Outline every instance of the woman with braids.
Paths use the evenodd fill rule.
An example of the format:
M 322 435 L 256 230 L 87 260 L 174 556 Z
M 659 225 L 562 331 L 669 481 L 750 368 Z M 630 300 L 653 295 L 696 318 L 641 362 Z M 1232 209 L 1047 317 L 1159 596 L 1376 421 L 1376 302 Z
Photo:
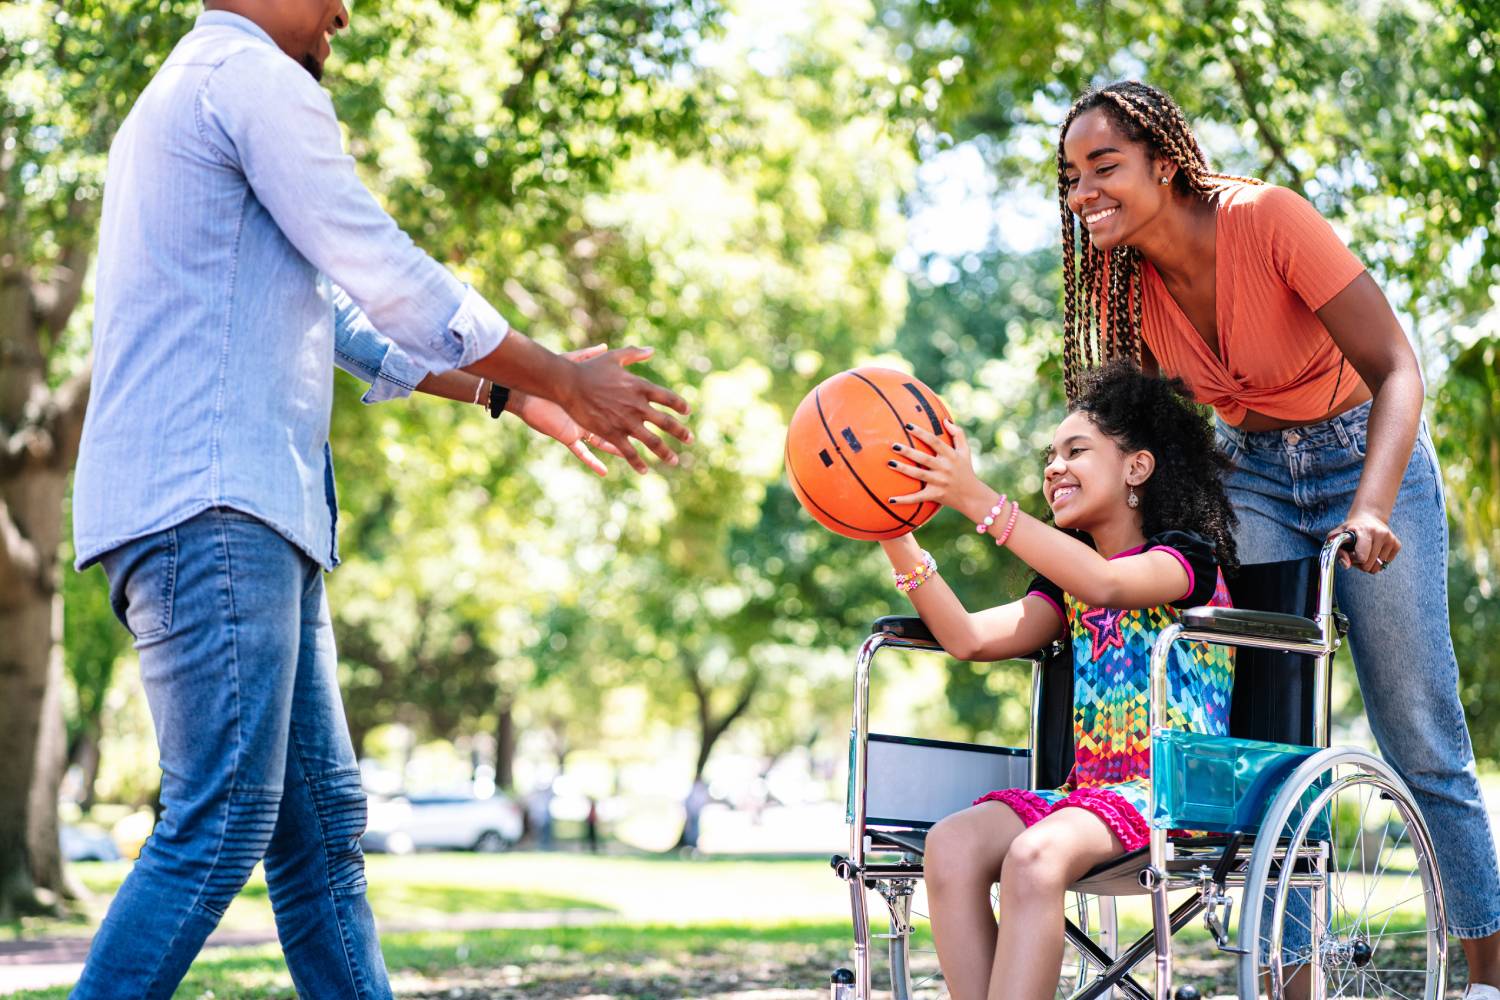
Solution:
M 1367 712 L 1382 752 L 1411 787 L 1436 840 L 1451 932 L 1462 940 L 1471 973 L 1467 997 L 1500 1000 L 1500 873 L 1457 686 L 1458 672 L 1448 628 L 1445 511 L 1435 452 L 1421 414 L 1423 387 L 1417 359 L 1380 288 L 1312 206 L 1292 190 L 1213 173 L 1177 104 L 1155 88 L 1130 80 L 1088 92 L 1074 103 L 1061 127 L 1057 160 L 1065 271 L 1065 372 L 1070 397 L 1080 391 L 1082 374 L 1099 360 L 1122 357 L 1184 379 L 1197 401 L 1216 409 L 1218 443 L 1234 464 L 1224 484 L 1237 516 L 1238 556 L 1248 564 L 1312 556 L 1333 533 L 1352 530 L 1358 540 L 1337 581 L 1337 600 L 1351 622 L 1350 643 Z
M 1063 949 L 1063 903 L 1067 885 L 1098 863 L 1147 843 L 1148 721 L 1139 709 L 1148 688 L 1150 649 L 1157 635 L 1188 606 L 1229 604 L 1219 567 L 1234 565 L 1233 515 L 1220 480 L 1228 463 L 1215 447 L 1209 426 L 1198 418 L 1181 384 L 1141 373 L 1134 365 L 1117 361 L 1083 377 L 1071 412 L 1057 428 L 1044 472 L 1045 493 L 1056 527 L 1021 513 L 1018 504 L 977 479 L 963 432 L 950 422 L 953 446 L 911 424 L 905 429 L 933 451 L 933 455 L 896 445 L 892 466 L 922 482 L 921 490 L 896 502 L 934 501 L 955 508 L 1038 573 L 1020 600 L 971 614 L 966 610 L 910 535 L 882 543 L 902 588 L 946 651 L 969 660 L 997 660 L 1023 655 L 1061 637 L 1070 642 L 1074 663 L 1075 767 L 1062 789 L 1033 791 L 1012 789 L 982 793 L 972 807 L 940 821 L 928 834 L 924 868 L 935 940 L 947 987 L 955 1000 L 1052 998 L 1058 981 Z M 1233 663 L 1229 648 L 1182 644 L 1169 665 L 1170 724 L 1219 736 L 1227 731 Z M 990 905 L 989 888 L 1000 881 L 999 926 Z

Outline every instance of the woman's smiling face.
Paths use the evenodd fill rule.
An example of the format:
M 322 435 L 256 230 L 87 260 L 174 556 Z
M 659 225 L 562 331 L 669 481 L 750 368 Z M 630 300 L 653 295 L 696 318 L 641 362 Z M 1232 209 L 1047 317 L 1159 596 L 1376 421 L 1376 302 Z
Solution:
M 1163 176 L 1170 179 L 1176 170 L 1169 161 L 1152 159 L 1143 143 L 1131 140 L 1102 108 L 1094 108 L 1079 115 L 1071 124 L 1063 138 L 1064 168 L 1068 208 L 1079 218 L 1095 247 L 1102 251 L 1127 244 L 1170 203 L 1173 186 L 1161 183 Z

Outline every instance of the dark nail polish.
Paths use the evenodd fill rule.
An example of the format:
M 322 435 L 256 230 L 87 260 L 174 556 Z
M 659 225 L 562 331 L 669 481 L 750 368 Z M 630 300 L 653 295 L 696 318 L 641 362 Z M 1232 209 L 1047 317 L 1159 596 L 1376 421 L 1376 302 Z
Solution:
M 915 426 L 909 423 L 905 423 L 904 426 L 906 430 L 914 430 Z
M 890 504 L 894 505 L 897 501 L 893 498 L 889 498 L 887 502 Z
M 902 447 L 898 444 L 893 444 L 892 447 L 894 451 L 898 452 L 902 451 Z
M 888 466 L 892 468 L 897 468 L 897 463 L 893 460 L 888 461 Z

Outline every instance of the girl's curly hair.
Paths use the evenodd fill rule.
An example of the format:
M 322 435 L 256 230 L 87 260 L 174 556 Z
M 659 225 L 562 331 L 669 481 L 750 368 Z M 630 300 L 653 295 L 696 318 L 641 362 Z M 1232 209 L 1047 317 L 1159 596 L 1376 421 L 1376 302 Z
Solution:
M 1126 449 L 1151 451 L 1157 463 L 1151 477 L 1135 489 L 1140 497 L 1144 533 L 1149 537 L 1166 530 L 1185 530 L 1199 534 L 1214 544 L 1219 564 L 1228 572 L 1239 566 L 1233 529 L 1237 521 L 1222 482 L 1232 463 L 1216 446 L 1211 426 L 1193 404 L 1184 381 L 1145 374 L 1128 359 L 1115 359 L 1084 374 L 1070 411 L 1085 413 L 1099 428 Z

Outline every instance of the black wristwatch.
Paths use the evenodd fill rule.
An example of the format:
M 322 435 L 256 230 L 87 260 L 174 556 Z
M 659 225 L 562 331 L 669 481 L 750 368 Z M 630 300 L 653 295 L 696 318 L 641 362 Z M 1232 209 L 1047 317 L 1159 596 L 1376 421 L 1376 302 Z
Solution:
M 500 418 L 509 399 L 511 392 L 510 388 L 491 382 L 490 388 L 488 410 L 490 416 L 495 419 Z

